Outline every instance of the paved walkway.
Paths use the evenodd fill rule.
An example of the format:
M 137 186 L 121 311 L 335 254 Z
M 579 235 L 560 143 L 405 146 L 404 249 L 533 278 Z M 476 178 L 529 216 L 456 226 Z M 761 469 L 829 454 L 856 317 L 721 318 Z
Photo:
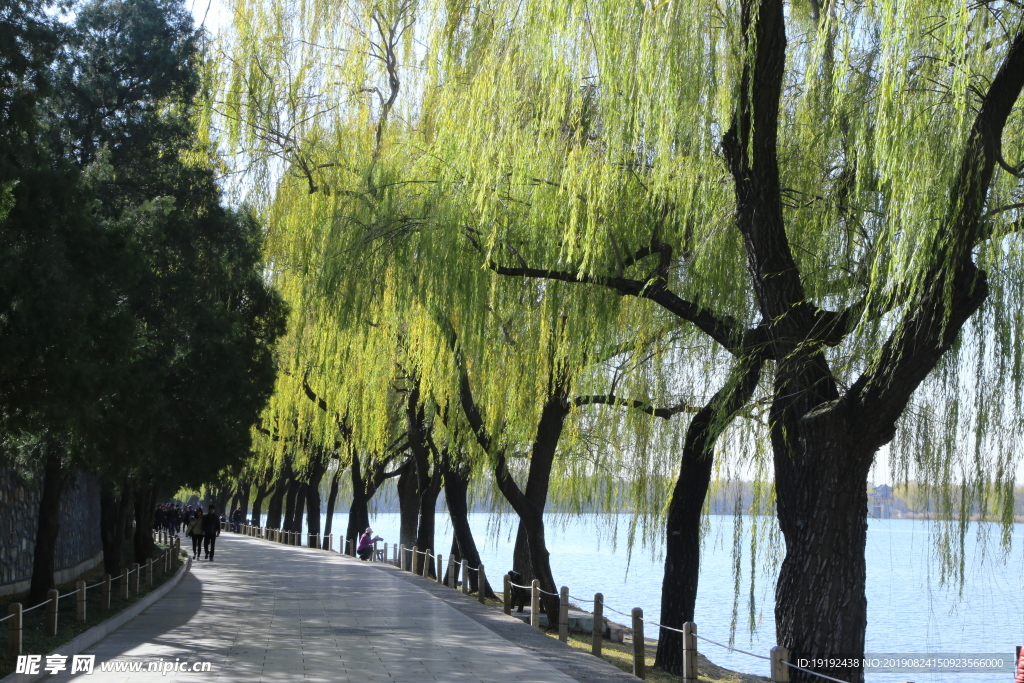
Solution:
M 93 675 L 56 676 L 48 680 L 79 680 L 90 683 L 150 680 L 197 681 L 408 681 L 572 683 L 576 681 L 635 681 L 605 662 L 570 649 L 513 618 L 483 607 L 469 597 L 389 566 L 365 563 L 334 553 L 285 546 L 226 533 L 218 539 L 216 562 L 194 561 L 192 569 L 168 595 L 133 620 L 84 653 L 97 655 Z M 137 673 L 101 671 L 102 662 L 124 665 L 161 661 L 210 662 L 210 673 Z

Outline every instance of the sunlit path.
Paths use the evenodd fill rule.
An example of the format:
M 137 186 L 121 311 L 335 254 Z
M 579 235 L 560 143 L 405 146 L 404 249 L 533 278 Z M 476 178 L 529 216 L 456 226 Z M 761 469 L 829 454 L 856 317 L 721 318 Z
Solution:
M 85 652 L 97 656 L 93 675 L 58 676 L 51 680 L 79 679 L 91 682 L 155 680 L 194 681 L 290 681 L 299 679 L 329 681 L 512 681 L 563 682 L 616 679 L 625 675 L 593 657 L 568 651 L 557 643 L 507 616 L 489 613 L 482 618 L 499 620 L 499 632 L 525 635 L 526 648 L 518 646 L 479 622 L 483 610 L 470 598 L 386 566 L 366 564 L 338 554 L 279 545 L 225 533 L 218 539 L 216 562 L 198 561 L 176 589 L 146 612 Z M 103 663 L 142 664 L 161 660 L 165 662 L 210 663 L 210 672 L 139 673 L 100 671 Z

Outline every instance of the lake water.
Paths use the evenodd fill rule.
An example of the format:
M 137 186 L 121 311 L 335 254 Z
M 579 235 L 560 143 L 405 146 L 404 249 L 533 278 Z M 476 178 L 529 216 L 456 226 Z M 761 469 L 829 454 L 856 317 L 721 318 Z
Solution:
M 964 589 L 941 585 L 932 522 L 905 520 L 870 520 L 867 545 L 867 591 L 868 607 L 867 652 L 881 654 L 930 653 L 943 656 L 998 653 L 1011 663 L 1015 647 L 1024 641 L 1024 564 L 1021 560 L 1024 529 L 1015 524 L 1011 554 L 1003 563 L 995 529 L 988 543 L 977 540 L 975 526 L 968 531 Z M 642 607 L 646 619 L 658 621 L 663 568 L 659 543 L 652 549 L 635 546 L 630 557 L 625 546 L 630 518 L 586 516 L 548 521 L 547 535 L 555 583 L 570 587 L 570 595 L 589 598 L 602 591 L 607 606 L 628 614 L 633 607 Z M 729 516 L 711 516 L 708 522 L 695 618 L 699 635 L 723 643 L 729 642 L 734 606 L 734 519 Z M 774 575 L 761 569 L 755 575 L 753 612 L 756 629 L 750 630 L 750 518 L 746 518 L 740 540 L 742 574 L 734 646 L 765 656 L 774 643 Z M 491 581 L 500 588 L 500 576 L 510 568 L 516 525 L 514 516 L 476 513 L 469 520 Z M 954 683 L 1012 682 L 1013 673 L 867 673 L 870 683 Z M 767 676 L 768 662 L 701 642 L 700 651 L 722 667 Z M 390 544 L 399 540 L 399 516 L 396 512 L 371 515 L 373 529 Z M 436 537 L 442 553 L 448 555 L 452 536 L 448 515 L 438 512 Z M 337 550 L 338 534 L 346 529 L 347 514 L 336 514 L 333 525 Z M 610 619 L 628 624 L 630 619 L 605 612 Z M 648 637 L 657 634 L 655 627 L 646 627 Z

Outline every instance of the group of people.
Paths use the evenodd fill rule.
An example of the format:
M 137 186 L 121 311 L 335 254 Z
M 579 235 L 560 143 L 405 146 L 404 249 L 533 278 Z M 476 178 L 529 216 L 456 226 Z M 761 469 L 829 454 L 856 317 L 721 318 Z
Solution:
M 214 558 L 216 539 L 220 532 L 222 520 L 214 505 L 210 505 L 207 513 L 203 514 L 201 506 L 194 507 L 190 505 L 183 508 L 179 505 L 169 504 L 162 504 L 157 506 L 154 512 L 154 530 L 166 529 L 169 533 L 176 534 L 182 531 L 192 539 L 193 559 L 198 560 L 199 551 L 203 551 L 205 559 L 213 562 Z
M 214 505 L 210 505 L 207 514 L 202 514 L 201 507 L 188 505 L 183 509 L 180 505 L 162 504 L 156 507 L 154 514 L 154 530 L 165 529 L 170 533 L 176 534 L 183 530 L 192 540 L 193 548 L 193 559 L 197 560 L 201 548 L 206 559 L 213 562 L 216 539 L 220 532 L 222 520 Z M 375 542 L 385 540 L 378 536 L 374 537 L 372 528 L 367 528 L 360 538 L 357 548 L 357 555 L 364 560 L 369 560 L 372 555 Z M 230 515 L 230 522 L 233 530 L 237 532 L 241 524 L 245 522 L 243 511 L 239 507 Z

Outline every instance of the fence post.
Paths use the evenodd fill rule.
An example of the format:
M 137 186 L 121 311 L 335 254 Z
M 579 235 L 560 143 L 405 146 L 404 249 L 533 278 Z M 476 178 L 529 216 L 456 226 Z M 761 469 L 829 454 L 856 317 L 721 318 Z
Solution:
M 594 597 L 594 607 L 592 629 L 592 655 L 600 657 L 602 652 L 603 626 L 603 593 L 596 593 Z
M 389 562 L 388 549 L 388 543 L 383 541 L 382 546 L 382 553 L 383 551 L 382 560 L 385 564 Z
M 443 583 L 444 578 L 443 575 L 443 556 L 441 553 L 437 553 L 436 558 L 436 581 L 439 583 Z
M 77 597 L 76 608 L 76 620 L 80 622 L 86 622 L 86 581 L 80 580 L 76 582 Z
M 103 576 L 103 581 L 101 591 L 101 605 L 103 610 L 109 610 L 111 606 L 111 577 L 109 573 L 105 573 Z
M 484 565 L 482 562 L 478 569 L 478 599 L 481 604 L 485 604 L 486 594 L 486 581 Z
M 428 548 L 423 556 L 422 575 L 423 578 L 429 578 L 429 570 L 432 563 L 431 560 L 431 550 L 432 549 Z
M 22 645 L 23 641 L 22 636 L 23 623 L 22 616 L 22 603 L 10 603 L 8 613 L 13 616 L 8 620 L 8 637 L 7 652 L 9 657 L 15 657 L 22 654 Z
M 559 613 L 558 624 L 559 640 L 564 643 L 568 640 L 569 625 L 568 623 L 569 601 L 569 591 L 568 587 L 563 586 L 560 588 L 559 603 Z
M 696 624 L 692 622 L 686 622 L 683 626 L 683 677 L 684 683 L 697 683 L 697 667 Z
M 411 554 L 411 561 L 410 572 L 414 575 L 418 573 L 418 550 L 417 546 L 413 546 Z
M 153 563 L 151 558 L 147 559 L 146 566 L 146 583 L 147 587 L 153 587 Z
M 772 683 L 788 683 L 789 679 L 789 667 L 782 663 L 789 661 L 789 653 L 787 649 L 777 645 L 772 647 L 770 652 L 771 674 L 771 679 Z
M 132 579 L 132 585 L 133 593 L 137 595 L 139 592 L 139 583 L 140 565 L 137 563 L 133 563 L 132 568 L 133 572 Z
M 124 566 L 120 579 L 119 590 L 121 599 L 127 600 L 129 595 L 128 591 L 129 573 L 128 575 L 129 568 Z
M 540 628 L 540 596 L 539 581 L 535 578 L 531 583 L 531 604 L 530 625 L 537 628 Z
M 49 602 L 46 606 L 46 636 L 56 636 L 57 630 L 59 592 L 55 589 L 50 589 L 47 594 Z
M 643 612 L 642 608 L 637 607 L 632 609 L 631 613 L 632 617 L 633 641 L 633 675 L 643 680 L 646 678 L 645 665 L 644 641 L 643 626 Z
M 460 563 L 462 578 L 462 592 L 468 595 L 469 593 L 468 568 L 469 569 L 468 563 L 464 558 Z
M 509 615 L 511 614 L 511 580 L 508 574 L 503 575 L 503 610 L 504 614 Z
M 404 545 L 399 546 L 398 564 L 400 569 L 403 570 L 405 569 L 405 549 Z

